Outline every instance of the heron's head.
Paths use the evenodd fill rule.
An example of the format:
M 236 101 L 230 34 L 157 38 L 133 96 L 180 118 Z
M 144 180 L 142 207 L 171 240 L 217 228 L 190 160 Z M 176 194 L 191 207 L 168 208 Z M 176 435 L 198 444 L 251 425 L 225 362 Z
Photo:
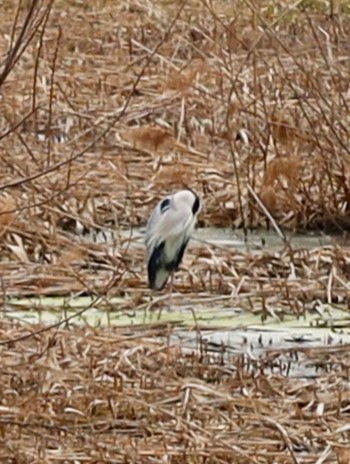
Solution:
M 189 189 L 181 190 L 177 192 L 173 195 L 173 199 L 175 208 L 183 206 L 190 207 L 194 217 L 201 211 L 202 207 L 202 202 L 198 195 L 193 191 Z

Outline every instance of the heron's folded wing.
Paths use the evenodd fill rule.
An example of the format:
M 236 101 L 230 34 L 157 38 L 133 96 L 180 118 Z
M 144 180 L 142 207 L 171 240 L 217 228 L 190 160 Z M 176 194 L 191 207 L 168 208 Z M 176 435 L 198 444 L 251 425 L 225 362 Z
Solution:
M 165 212 L 161 217 L 156 227 L 156 233 L 163 237 L 168 237 L 166 238 L 177 236 L 182 234 L 186 235 L 191 227 L 193 223 L 194 218 L 192 212 L 190 208 L 186 208 L 181 210 L 174 210 L 172 209 Z
M 148 249 L 149 255 L 153 252 L 155 246 L 159 245 L 162 241 L 166 241 L 175 237 L 183 235 L 184 237 L 188 237 L 190 235 L 194 220 L 192 212 L 190 207 L 179 210 L 171 209 L 155 217 L 151 216 L 146 232 L 145 242 Z

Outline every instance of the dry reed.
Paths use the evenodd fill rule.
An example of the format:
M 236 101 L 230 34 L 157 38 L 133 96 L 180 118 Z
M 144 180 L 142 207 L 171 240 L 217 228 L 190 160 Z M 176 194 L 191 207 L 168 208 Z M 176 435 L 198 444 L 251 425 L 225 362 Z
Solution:
M 248 356 L 215 355 L 202 348 L 200 354 L 185 354 L 178 345 L 170 347 L 166 340 L 155 340 L 160 330 L 98 329 L 76 327 L 73 331 L 60 330 L 28 338 L 16 344 L 16 351 L 11 344 L 0 347 L 2 362 L 0 420 L 0 457 L 2 463 L 94 463 L 233 463 L 342 463 L 349 454 L 349 346 L 330 349 L 312 349 L 295 352 L 293 357 L 302 356 L 308 365 L 317 367 L 317 380 L 296 378 L 285 373 L 288 362 L 282 356 L 272 352 L 257 360 Z M 1 331 L 4 337 L 10 339 L 29 333 L 34 328 L 1 322 Z
M 203 196 L 206 204 L 199 225 L 263 227 L 270 222 L 249 191 L 248 186 L 254 190 L 280 227 L 293 229 L 316 228 L 343 230 L 348 227 L 349 179 L 347 88 L 343 57 L 347 54 L 348 11 L 343 3 L 328 11 L 321 2 L 313 2 L 305 9 L 298 2 L 292 7 L 282 7 L 266 1 L 259 11 L 250 1 L 240 1 L 230 8 L 223 1 L 211 6 L 194 0 L 180 4 L 127 2 L 116 6 L 113 2 L 101 1 L 86 7 L 65 0 L 43 3 L 33 0 L 19 7 L 11 1 L 6 3 L 0 33 L 3 38 L 0 53 L 5 58 L 0 81 L 2 101 L 0 147 L 1 189 L 5 194 L 0 205 L 0 232 L 4 273 L 11 276 L 10 286 L 5 278 L 3 286 L 8 293 L 64 293 L 84 290 L 102 292 L 138 287 L 141 279 L 142 255 L 116 235 L 113 254 L 104 245 L 81 239 L 79 232 L 121 229 L 145 224 L 149 211 L 162 194 L 188 184 Z M 224 259 L 226 268 L 236 264 L 228 251 L 213 250 L 218 260 L 196 260 L 192 279 L 203 290 L 225 291 L 235 286 L 235 280 L 218 282 L 216 261 Z M 341 272 L 347 267 L 348 258 L 345 250 L 341 267 L 333 257 L 331 265 Z M 294 258 L 282 252 L 277 259 L 283 263 Z M 13 273 L 14 262 L 20 263 L 23 273 Z M 243 141 L 237 135 L 243 128 L 246 135 Z M 335 249 L 329 253 L 339 256 L 340 250 Z
M 266 216 L 248 189 L 253 189 L 280 227 L 293 231 L 306 228 L 342 231 L 349 229 L 349 174 L 348 41 L 350 25 L 348 1 L 275 2 L 271 0 L 148 2 L 144 0 L 75 2 L 71 0 L 19 1 L 2 0 L 0 30 L 0 229 L 1 251 L 0 269 L 3 307 L 12 296 L 89 294 L 127 296 L 119 311 L 148 307 L 142 249 L 129 228 L 144 225 L 150 210 L 164 193 L 188 184 L 204 197 L 205 209 L 200 219 L 200 226 L 266 227 Z M 349 347 L 304 352 L 307 361 L 319 366 L 318 378 L 306 380 L 285 376 L 281 353 L 268 353 L 258 360 L 209 354 L 203 349 L 191 355 L 156 338 L 165 328 L 145 331 L 80 328 L 48 330 L 1 321 L 0 459 L 4 463 L 276 463 L 347 463 L 349 459 L 348 396 Z M 244 253 L 221 247 L 193 244 L 176 281 L 176 290 L 215 308 L 238 306 L 243 311 L 283 318 L 286 313 L 301 317 L 320 300 L 349 307 L 350 252 L 347 243 L 312 249 L 294 249 L 285 242 L 276 252 Z M 113 244 L 97 243 L 92 234 L 115 231 Z M 282 366 L 276 375 L 272 368 Z

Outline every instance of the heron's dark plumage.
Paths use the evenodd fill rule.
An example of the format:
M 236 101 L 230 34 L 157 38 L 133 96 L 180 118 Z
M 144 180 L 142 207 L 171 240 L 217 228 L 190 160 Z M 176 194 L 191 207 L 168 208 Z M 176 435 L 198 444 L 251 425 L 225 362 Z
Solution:
M 199 210 L 200 206 L 200 201 L 197 195 L 195 195 L 195 199 L 194 203 L 192 207 L 192 211 L 193 215 L 196 215 Z
M 181 244 L 181 246 L 171 261 L 168 261 L 164 252 L 165 242 L 161 242 L 154 250 L 149 260 L 148 267 L 148 276 L 151 289 L 156 289 L 160 290 L 166 285 L 167 278 L 161 288 L 157 288 L 156 281 L 157 275 L 162 268 L 169 273 L 175 272 L 181 264 L 183 257 L 189 241 L 187 237 L 186 241 Z
M 182 260 L 189 241 L 189 239 L 188 237 L 184 243 L 182 244 L 174 260 L 170 263 L 172 268 L 171 271 L 176 271 L 181 263 Z
M 150 257 L 148 264 L 148 276 L 151 290 L 156 288 L 156 283 L 157 273 L 162 265 L 162 259 L 165 243 L 164 241 L 157 246 L 155 248 L 151 256 Z M 164 286 L 165 284 L 167 282 L 164 282 Z
M 169 198 L 165 198 L 160 204 L 160 209 L 161 213 L 163 213 L 169 209 L 170 207 L 171 200 Z

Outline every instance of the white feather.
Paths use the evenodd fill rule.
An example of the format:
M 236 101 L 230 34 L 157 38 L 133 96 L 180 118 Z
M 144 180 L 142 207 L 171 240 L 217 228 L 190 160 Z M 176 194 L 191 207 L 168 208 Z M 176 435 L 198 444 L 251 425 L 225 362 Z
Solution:
M 171 264 L 177 261 L 182 248 L 185 246 L 193 231 L 196 221 L 197 216 L 201 208 L 200 202 L 198 210 L 193 213 L 193 208 L 196 202 L 200 200 L 191 190 L 181 190 L 168 197 L 169 203 L 164 206 L 163 199 L 157 205 L 148 222 L 146 230 L 145 242 L 147 250 L 147 262 L 149 267 L 153 254 L 162 243 L 164 243 L 162 250 L 158 251 L 161 255 L 157 263 L 157 269 L 153 270 L 154 261 L 151 265 L 153 273 L 155 271 L 154 288 L 159 289 L 163 287 L 167 280 L 172 270 L 167 269 L 167 264 L 171 269 Z

